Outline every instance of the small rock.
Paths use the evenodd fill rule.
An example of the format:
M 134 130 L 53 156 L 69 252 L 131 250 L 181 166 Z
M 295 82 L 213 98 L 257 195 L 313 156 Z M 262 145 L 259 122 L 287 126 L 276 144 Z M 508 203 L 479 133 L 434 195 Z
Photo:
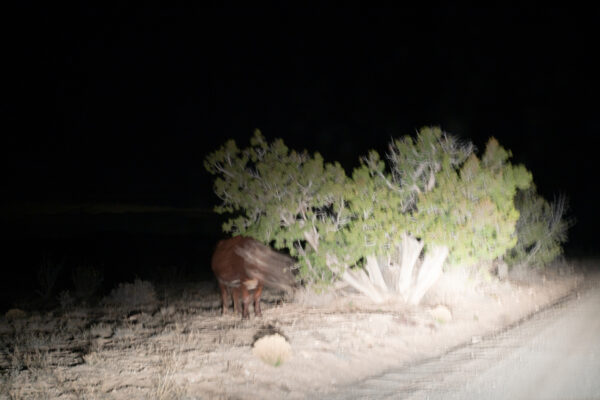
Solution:
M 437 306 L 430 310 L 429 311 L 430 315 L 437 321 L 443 323 L 449 322 L 452 321 L 452 314 L 450 310 L 445 306 L 443 305 L 437 305 Z

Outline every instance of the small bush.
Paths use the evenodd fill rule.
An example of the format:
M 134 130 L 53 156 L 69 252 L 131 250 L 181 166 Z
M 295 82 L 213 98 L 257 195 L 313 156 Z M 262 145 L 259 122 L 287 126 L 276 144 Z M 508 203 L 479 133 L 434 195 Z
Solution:
M 253 348 L 253 354 L 264 362 L 276 367 L 282 364 L 291 358 L 292 353 L 291 351 L 291 347 L 285 338 L 278 334 L 264 336 L 255 342 Z
M 64 261 L 56 262 L 45 256 L 38 270 L 37 277 L 39 286 L 39 290 L 36 291 L 44 300 L 48 300 L 54 292 L 57 280 L 64 266 Z
M 18 309 L 14 308 L 16 309 L 12 309 L 8 310 L 5 314 L 5 318 L 9 321 L 13 321 L 14 320 L 27 318 L 27 314 L 25 311 Z
M 124 307 L 130 309 L 134 309 L 143 306 L 152 305 L 156 303 L 156 293 L 153 285 L 150 282 L 137 279 L 132 283 L 123 283 L 111 291 L 111 293 L 102 301 L 106 305 L 120 307 Z
M 103 281 L 103 275 L 101 271 L 91 266 L 80 266 L 73 270 L 72 275 L 72 279 L 74 286 L 76 299 L 86 300 L 92 297 L 98 290 Z
M 75 304 L 75 300 L 68 290 L 65 290 L 60 293 L 58 297 L 60 306 L 62 310 L 67 310 L 72 309 Z
M 529 189 L 520 191 L 515 198 L 515 202 L 520 214 L 516 228 L 518 239 L 515 247 L 511 250 L 506 258 L 511 265 L 521 264 L 542 267 L 548 265 L 563 253 L 563 245 L 567 240 L 567 232 L 574 222 L 565 216 L 568 210 L 567 200 L 565 196 L 560 196 L 553 203 L 549 202 L 537 193 L 535 186 Z

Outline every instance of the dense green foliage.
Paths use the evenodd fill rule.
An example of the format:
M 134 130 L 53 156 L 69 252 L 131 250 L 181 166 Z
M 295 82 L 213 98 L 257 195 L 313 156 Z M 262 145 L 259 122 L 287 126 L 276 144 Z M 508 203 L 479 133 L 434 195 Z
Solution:
M 205 165 L 210 173 L 218 175 L 214 185 L 215 192 L 223 201 L 215 210 L 220 213 L 226 212 L 235 214 L 223 227 L 223 231 L 251 236 L 266 243 L 272 242 L 276 249 L 288 249 L 291 255 L 300 259 L 300 275 L 306 282 L 329 283 L 341 266 L 355 264 L 356 254 L 348 250 L 342 233 L 350 220 L 345 199 L 345 186 L 349 182 L 340 164 L 325 163 L 318 152 L 312 156 L 305 152 L 301 153 L 289 150 L 280 139 L 268 144 L 260 132 L 256 130 L 249 148 L 240 151 L 233 141 L 229 141 L 221 148 L 207 157 Z
M 259 131 L 255 132 L 248 148 L 240 150 L 233 141 L 229 141 L 205 159 L 205 168 L 216 177 L 214 190 L 222 201 L 215 211 L 233 215 L 222 228 L 227 232 L 252 236 L 279 249 L 286 249 L 300 262 L 300 275 L 305 282 L 328 284 L 349 267 L 359 264 L 369 255 L 390 259 L 398 251 L 401 238 L 408 235 L 423 241 L 426 247 L 444 246 L 450 250 L 450 264 L 465 266 L 502 257 L 517 244 L 516 226 L 520 216 L 514 202 L 517 192 L 526 194 L 532 180 L 531 174 L 522 166 L 510 164 L 511 154 L 494 139 L 490 139 L 480 159 L 474 154 L 470 143 L 462 143 L 438 129 L 426 127 L 420 130 L 415 137 L 407 136 L 391 141 L 386 164 L 375 151 L 371 151 L 348 178 L 339 163 L 326 163 L 318 152 L 313 155 L 288 149 L 281 139 L 268 143 Z M 535 243 L 549 256 L 555 254 L 566 231 L 561 224 L 545 225 L 538 229 L 555 229 L 554 241 Z M 532 241 L 519 238 L 522 249 L 511 253 L 516 256 L 532 249 Z
M 438 128 L 422 128 L 416 138 L 406 136 L 390 143 L 388 157 L 389 165 L 388 169 L 377 152 L 371 151 L 363 161 L 362 166 L 354 171 L 353 176 L 354 189 L 349 197 L 354 219 L 354 234 L 363 237 L 364 254 L 373 253 L 380 257 L 389 258 L 398 253 L 398 246 L 403 234 L 408 234 L 414 237 L 431 239 L 435 237 L 432 224 L 436 218 L 433 214 L 441 209 L 435 202 L 448 203 L 443 199 L 435 199 L 438 185 L 448 176 L 454 174 L 455 167 L 463 162 L 471 152 L 471 145 L 462 145 L 454 138 L 445 134 Z M 444 244 L 440 237 L 435 241 L 428 244 Z
M 451 169 L 440 175 L 435 189 L 427 196 L 423 196 L 419 203 L 419 212 L 416 219 L 422 222 L 425 242 L 441 242 L 450 248 L 450 264 L 467 266 L 486 261 L 490 261 L 503 255 L 516 244 L 515 228 L 519 215 L 514 203 L 514 197 L 518 189 L 525 189 L 531 184 L 531 174 L 522 166 L 514 166 L 508 162 L 510 153 L 501 147 L 494 138 L 489 140 L 481 160 L 473 154 L 457 169 Z
M 531 174 L 522 166 L 514 166 L 509 163 L 510 153 L 501 147 L 495 139 L 490 139 L 481 160 L 472 153 L 472 145 L 459 143 L 457 139 L 445 134 L 438 128 L 422 128 L 415 139 L 408 136 L 391 142 L 388 157 L 390 164 L 389 173 L 385 174 L 385 167 L 376 152 L 371 152 L 364 166 L 354 172 L 353 178 L 357 186 L 356 192 L 350 198 L 366 242 L 380 250 L 393 249 L 403 232 L 424 240 L 427 246 L 444 245 L 450 248 L 450 260 L 452 264 L 469 265 L 483 261 L 489 261 L 501 256 L 516 243 L 515 227 L 519 214 L 513 202 L 517 189 L 526 189 L 531 181 Z

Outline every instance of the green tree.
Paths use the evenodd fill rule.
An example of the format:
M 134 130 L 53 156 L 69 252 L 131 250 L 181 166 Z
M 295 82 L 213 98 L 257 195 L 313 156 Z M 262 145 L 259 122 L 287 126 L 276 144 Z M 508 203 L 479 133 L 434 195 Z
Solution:
M 449 264 L 467 266 L 493 260 L 503 255 L 516 244 L 515 227 L 520 214 L 513 203 L 517 190 L 528 188 L 532 181 L 531 173 L 521 165 L 512 165 L 509 161 L 511 153 L 500 146 L 496 139 L 491 138 L 488 142 L 481 160 L 472 153 L 459 169 L 449 168 L 439 175 L 438 185 L 430 192 L 420 198 L 416 218 L 421 224 L 419 231 L 424 239 L 428 242 L 449 246 Z
M 219 213 L 233 213 L 232 217 L 223 226 L 224 231 L 236 235 L 248 235 L 266 243 L 273 243 L 274 248 L 287 250 L 300 261 L 300 277 L 307 283 L 329 283 L 342 272 L 345 266 L 355 264 L 358 253 L 350 250 L 344 243 L 344 235 L 338 234 L 347 227 L 350 220 L 345 198 L 345 186 L 348 180 L 342 167 L 337 163 L 325 163 L 320 154 L 309 155 L 306 151 L 302 152 L 290 151 L 280 139 L 268 143 L 257 129 L 248 148 L 240 150 L 232 140 L 206 158 L 205 167 L 212 174 L 217 176 L 214 186 L 215 192 L 222 202 L 215 210 Z
M 500 257 L 516 244 L 515 227 L 519 215 L 513 201 L 516 191 L 528 187 L 532 175 L 522 166 L 509 164 L 510 152 L 502 148 L 494 138 L 490 139 L 481 160 L 474 154 L 470 143 L 464 143 L 436 128 L 427 127 L 418 131 L 416 137 L 405 136 L 390 143 L 388 157 L 389 164 L 388 173 L 378 154 L 372 151 L 353 175 L 354 192 L 348 197 L 355 216 L 352 226 L 355 238 L 362 244 L 369 276 L 359 275 L 353 277 L 364 286 L 369 286 L 371 291 L 398 292 L 408 301 L 417 303 L 437 278 L 448 255 L 451 265 L 470 265 Z M 417 266 L 416 279 L 412 277 Z

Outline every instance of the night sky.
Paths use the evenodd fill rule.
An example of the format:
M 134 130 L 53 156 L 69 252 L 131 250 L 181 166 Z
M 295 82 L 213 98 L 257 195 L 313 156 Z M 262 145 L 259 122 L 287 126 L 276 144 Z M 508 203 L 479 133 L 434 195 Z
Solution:
M 597 23 L 599 15 L 595 10 L 504 8 L 384 9 L 354 6 L 335 9 L 315 8 L 231 8 L 219 6 L 179 9 L 156 5 L 86 6 L 57 8 L 24 2 L 19 9 L 6 12 L 2 48 L 3 80 L 0 111 L 4 128 L 2 138 L 4 180 L 1 186 L 4 219 L 17 214 L 25 203 L 31 208 L 53 205 L 120 204 L 208 209 L 217 204 L 211 189 L 212 181 L 203 168 L 203 158 L 230 137 L 245 145 L 256 127 L 269 139 L 280 137 L 292 148 L 321 152 L 327 161 L 339 161 L 349 171 L 358 164 L 358 158 L 373 148 L 383 152 L 390 138 L 413 133 L 422 125 L 437 125 L 483 149 L 488 137 L 494 136 L 531 170 L 541 192 L 549 199 L 560 192 L 569 195 L 572 214 L 577 220 L 571 236 L 571 248 L 594 252 L 598 222 L 597 199 L 599 100 Z

